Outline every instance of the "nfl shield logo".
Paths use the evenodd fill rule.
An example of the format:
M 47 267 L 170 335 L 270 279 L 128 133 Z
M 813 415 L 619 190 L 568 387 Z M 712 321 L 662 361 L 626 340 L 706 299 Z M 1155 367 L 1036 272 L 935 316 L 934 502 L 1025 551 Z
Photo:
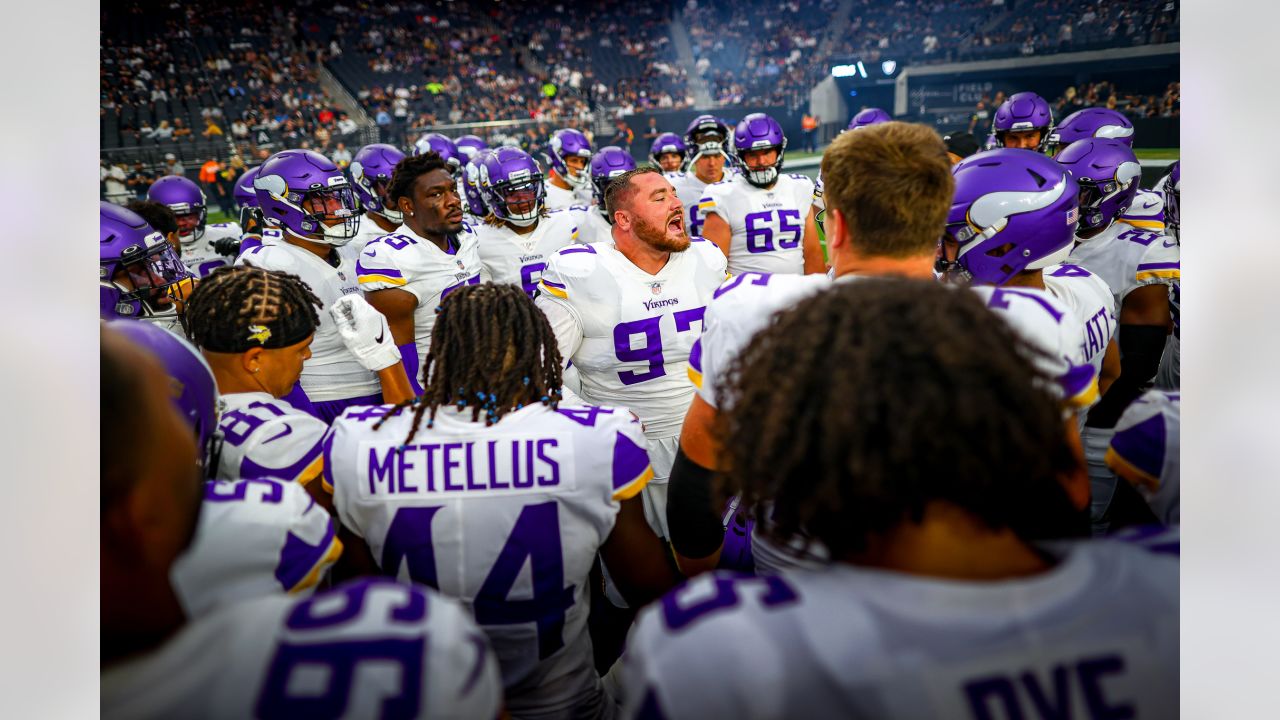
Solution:
M 882 62 L 882 70 L 885 75 L 892 75 L 896 69 L 897 65 L 896 61 L 892 60 L 886 60 Z
M 346 277 L 344 272 L 340 271 L 339 270 L 338 275 L 341 281 L 346 281 Z
M 464 263 L 460 260 L 455 260 L 457 267 L 461 270 L 465 270 L 465 268 Z
M 661 294 L 662 290 L 662 283 L 657 282 L 650 284 L 651 291 L 653 295 L 657 295 Z

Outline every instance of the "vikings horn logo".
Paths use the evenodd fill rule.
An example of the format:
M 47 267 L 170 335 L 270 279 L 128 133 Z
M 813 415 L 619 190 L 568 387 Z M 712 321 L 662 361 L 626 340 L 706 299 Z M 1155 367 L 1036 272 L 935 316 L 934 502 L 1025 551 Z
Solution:
M 248 340 L 253 341 L 257 341 L 260 345 L 264 345 L 270 338 L 272 334 L 268 327 L 259 325 L 250 325 Z

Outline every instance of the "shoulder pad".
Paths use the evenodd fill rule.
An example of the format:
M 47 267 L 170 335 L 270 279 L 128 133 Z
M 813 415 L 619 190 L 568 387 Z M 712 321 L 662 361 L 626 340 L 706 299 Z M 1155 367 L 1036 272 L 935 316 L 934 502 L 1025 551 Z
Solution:
M 593 273 L 598 265 L 599 259 L 594 243 L 589 244 L 574 244 L 558 250 L 552 260 L 555 270 L 559 272 L 562 277 L 585 277 Z

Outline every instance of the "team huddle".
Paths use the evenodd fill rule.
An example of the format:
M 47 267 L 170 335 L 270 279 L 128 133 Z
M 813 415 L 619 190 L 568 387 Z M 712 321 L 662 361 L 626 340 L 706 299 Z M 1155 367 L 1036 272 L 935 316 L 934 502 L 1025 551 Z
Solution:
M 933 129 L 865 109 L 825 151 L 818 180 L 783 172 L 787 140 L 777 120 L 758 112 L 734 124 L 707 114 L 653 141 L 648 166 L 571 128 L 554 133 L 545 156 L 431 132 L 408 149 L 368 144 L 345 171 L 312 150 L 281 150 L 236 181 L 240 222 L 209 224 L 203 192 L 183 176 L 157 180 L 144 203 L 101 204 L 102 548 L 102 711 L 107 718 L 434 717 L 483 718 L 931 717 L 1010 718 L 1176 716 L 1178 699 L 1179 345 L 1179 168 L 1144 190 L 1130 121 L 1106 108 L 1083 109 L 1055 123 L 1048 102 L 1019 92 L 997 110 L 986 150 L 959 158 Z

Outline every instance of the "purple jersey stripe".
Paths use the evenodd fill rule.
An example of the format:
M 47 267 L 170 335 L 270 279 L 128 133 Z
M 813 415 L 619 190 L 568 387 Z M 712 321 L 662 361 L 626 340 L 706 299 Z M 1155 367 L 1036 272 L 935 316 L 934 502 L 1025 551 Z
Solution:
M 1163 263 L 1148 263 L 1137 265 L 1137 271 L 1167 269 L 1180 269 L 1180 262 L 1167 262 Z
M 291 532 L 287 535 L 275 573 L 277 579 L 287 592 L 304 580 L 329 552 L 334 540 L 335 530 L 331 520 L 326 520 L 327 530 L 318 545 L 311 546 Z M 311 512 L 314 507 L 313 500 L 306 512 Z
M 1129 428 L 1116 432 L 1111 441 L 1111 448 L 1126 461 L 1154 478 L 1159 478 L 1162 470 L 1166 445 L 1166 429 L 1163 415 L 1157 414 Z
M 285 467 L 275 468 L 260 465 L 248 457 L 243 458 L 241 465 L 241 477 L 261 477 L 274 478 L 289 481 L 294 481 L 313 462 L 322 454 L 322 443 L 318 442 L 311 448 L 296 462 Z
M 1081 394 L 1088 389 L 1094 378 L 1094 368 L 1090 365 L 1072 365 L 1059 379 L 1065 394 L 1065 398 L 1073 398 Z
M 596 252 L 593 248 L 588 245 L 579 245 L 577 246 L 568 247 L 560 250 L 558 254 L 565 255 L 575 253 L 580 253 L 584 252 L 586 253 L 595 254 Z
M 545 285 L 559 289 L 566 289 L 566 285 L 552 281 L 548 279 L 544 276 L 541 280 Z
M 623 433 L 618 431 L 614 448 L 612 466 L 613 488 L 616 491 L 634 481 L 643 474 L 650 464 L 646 450 L 633 442 Z
M 691 367 L 696 371 L 702 373 L 701 356 L 702 351 L 700 337 L 695 340 L 695 341 L 690 351 L 689 362 Z
M 396 278 L 403 278 L 403 274 L 398 270 L 390 268 L 385 269 L 381 268 L 368 269 L 362 265 L 360 259 L 357 259 L 356 268 L 356 272 L 358 276 L 365 275 L 369 275 L 373 274 Z

